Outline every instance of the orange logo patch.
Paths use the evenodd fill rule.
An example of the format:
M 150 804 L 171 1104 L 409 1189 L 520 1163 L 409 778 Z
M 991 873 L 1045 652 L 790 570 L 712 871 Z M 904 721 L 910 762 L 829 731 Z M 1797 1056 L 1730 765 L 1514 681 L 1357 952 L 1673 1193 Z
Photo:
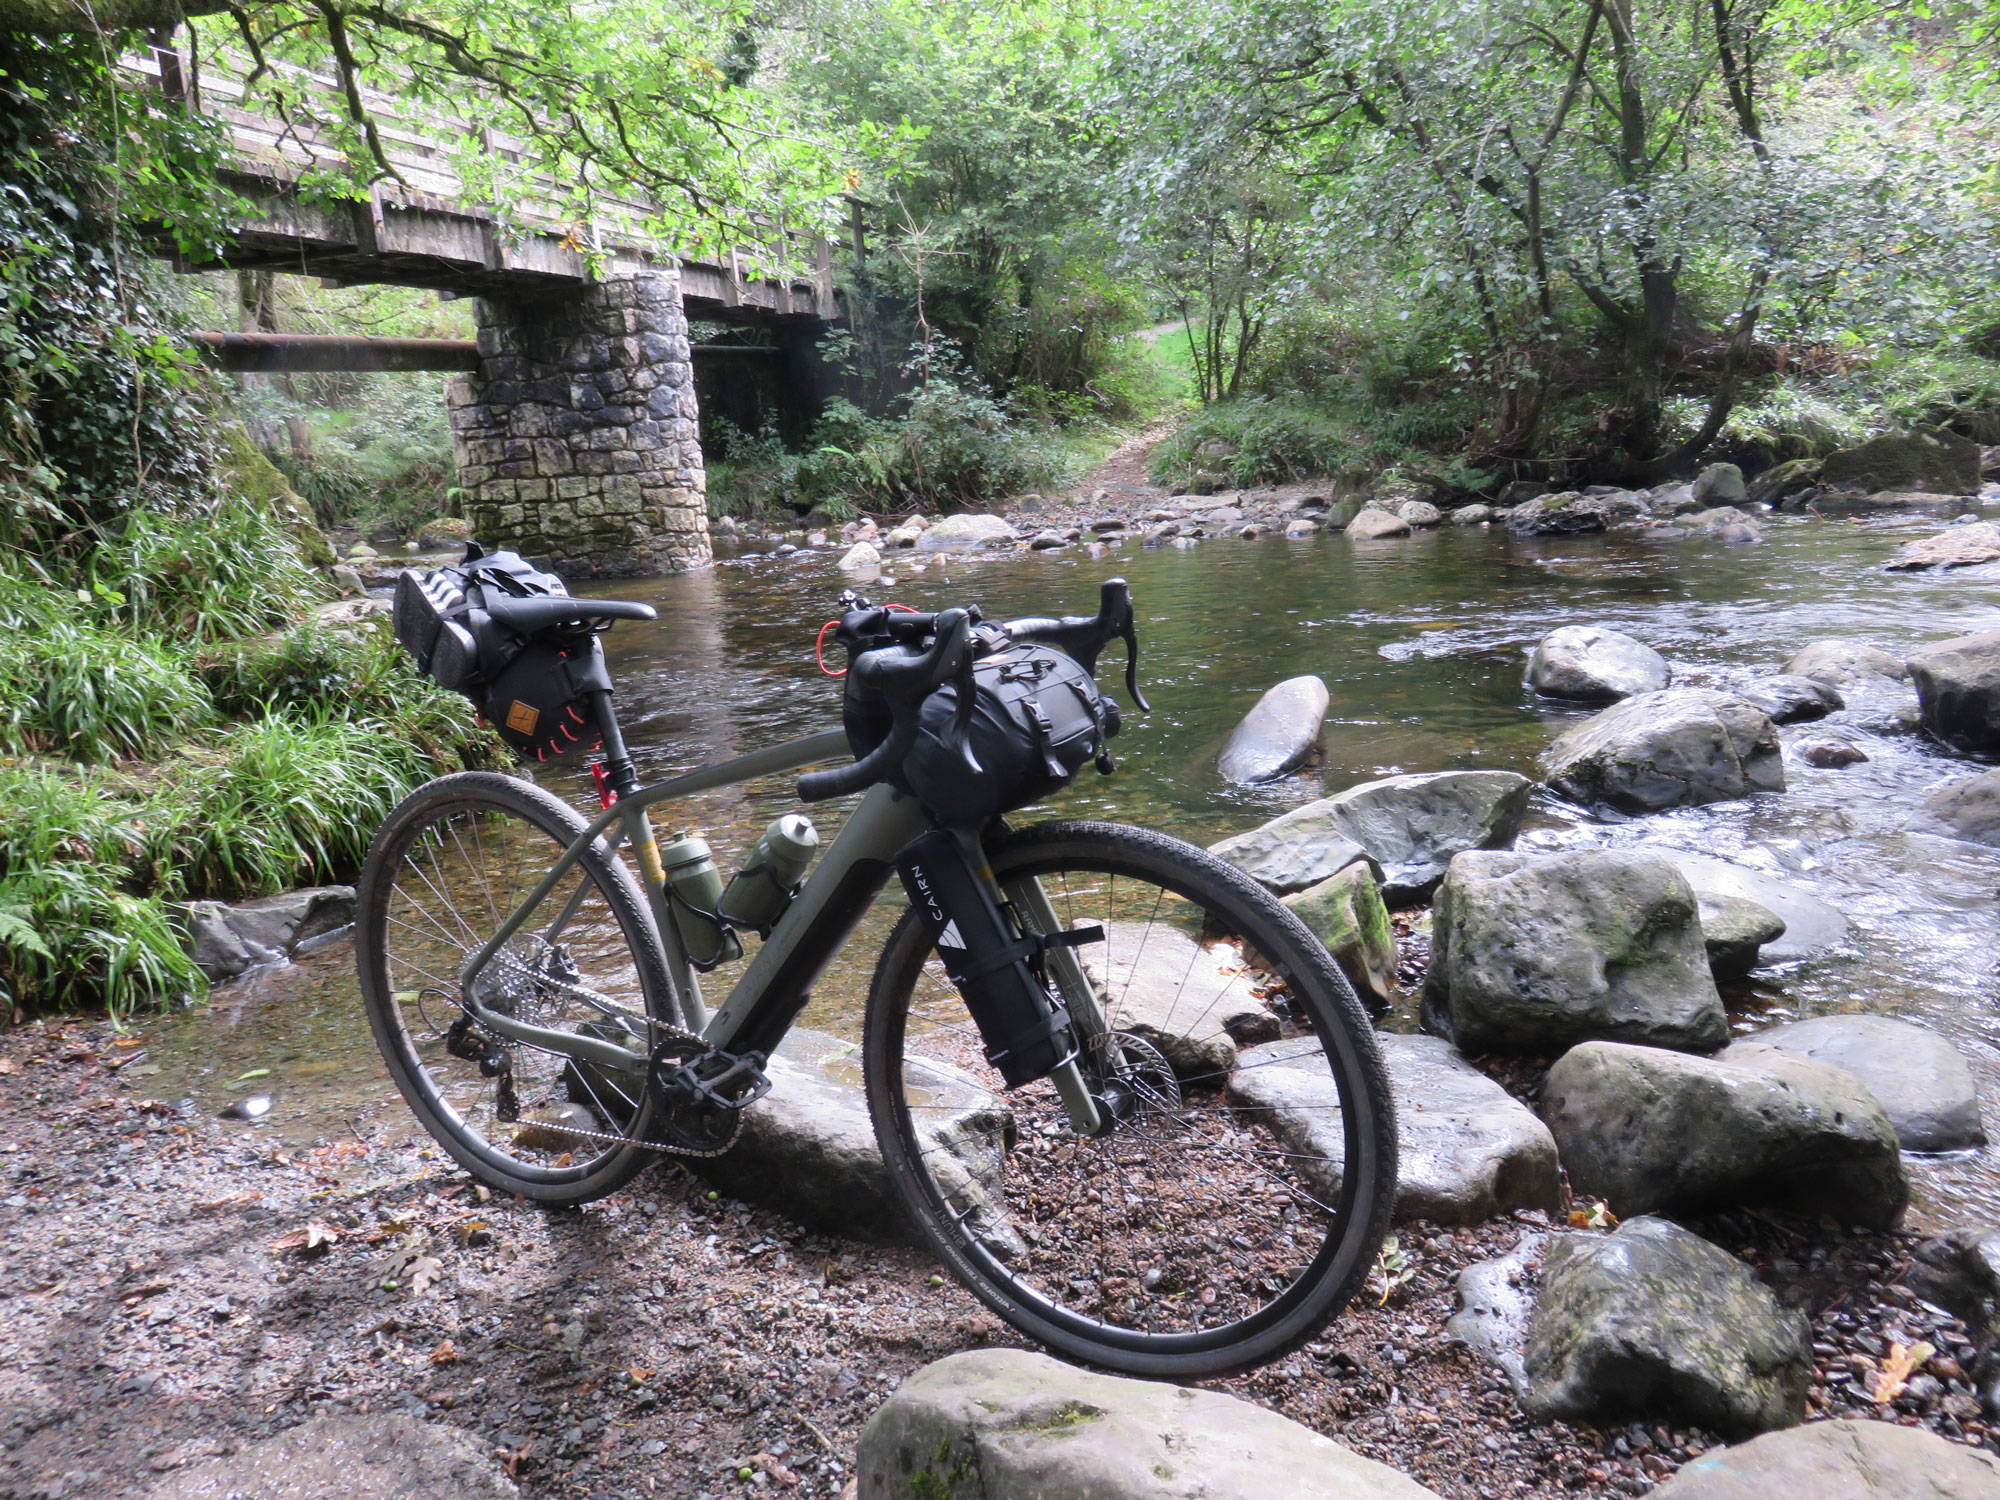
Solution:
M 506 727 L 514 732 L 525 735 L 533 734 L 539 719 L 539 708 L 517 700 L 511 706 L 505 718 Z

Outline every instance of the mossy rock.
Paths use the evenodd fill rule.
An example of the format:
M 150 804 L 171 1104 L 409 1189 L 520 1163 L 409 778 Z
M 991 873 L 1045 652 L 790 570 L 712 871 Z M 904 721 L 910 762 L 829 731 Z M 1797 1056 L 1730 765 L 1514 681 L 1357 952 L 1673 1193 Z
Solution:
M 1386 1009 L 1395 996 L 1396 949 L 1389 914 L 1373 872 L 1365 861 L 1349 865 L 1328 879 L 1283 899 L 1327 948 L 1366 1006 L 1375 1013 Z
M 438 547 L 464 543 L 472 538 L 472 529 L 468 521 L 460 517 L 444 516 L 427 521 L 420 527 L 417 539 L 420 545 L 426 547 Z
M 327 539 L 314 520 L 307 504 L 292 488 L 281 471 L 260 451 L 241 423 L 222 426 L 217 461 L 217 477 L 227 488 L 279 517 L 295 539 L 306 562 L 314 568 L 327 569 L 338 561 Z

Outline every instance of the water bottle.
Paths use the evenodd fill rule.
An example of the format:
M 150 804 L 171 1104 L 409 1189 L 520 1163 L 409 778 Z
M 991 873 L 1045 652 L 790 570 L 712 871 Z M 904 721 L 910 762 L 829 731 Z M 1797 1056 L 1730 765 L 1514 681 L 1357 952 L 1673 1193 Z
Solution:
M 724 892 L 718 909 L 734 927 L 752 929 L 766 935 L 787 908 L 793 893 L 817 851 L 819 840 L 815 826 L 804 815 L 793 813 L 782 816 L 770 824 Z
M 742 945 L 730 927 L 717 918 L 724 887 L 709 844 L 698 835 L 687 835 L 674 840 L 659 851 L 668 889 L 670 913 L 691 964 L 703 972 L 742 956 Z

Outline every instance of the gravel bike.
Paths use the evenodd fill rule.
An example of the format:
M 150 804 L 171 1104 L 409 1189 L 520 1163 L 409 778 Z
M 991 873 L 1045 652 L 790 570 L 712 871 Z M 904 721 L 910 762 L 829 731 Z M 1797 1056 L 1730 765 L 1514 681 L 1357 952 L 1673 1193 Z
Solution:
M 1365 1013 L 1321 943 L 1265 888 L 1196 846 L 1146 828 L 1075 819 L 1014 825 L 976 796 L 918 795 L 909 772 L 928 745 L 934 767 L 993 760 L 995 738 L 971 748 L 972 707 L 1035 652 L 1063 654 L 1089 671 L 1110 640 L 1125 640 L 1127 690 L 1139 706 L 1136 627 L 1124 583 L 1109 582 L 1097 616 L 986 622 L 976 607 L 919 614 L 844 596 L 838 638 L 850 652 L 841 730 L 814 734 L 645 787 L 638 782 L 603 672 L 582 675 L 578 714 L 602 740 L 601 811 L 589 820 L 530 780 L 473 771 L 433 779 L 399 804 L 374 839 L 361 879 L 356 949 L 367 1016 L 391 1075 L 418 1119 L 459 1164 L 491 1187 L 548 1204 L 579 1204 L 616 1190 L 658 1154 L 719 1155 L 770 1085 L 769 1059 L 866 913 L 903 899 L 872 966 L 859 1045 L 865 1095 L 888 1172 L 923 1241 L 978 1298 L 1030 1339 L 1096 1366 L 1149 1377 L 1208 1377 L 1275 1359 L 1318 1332 L 1363 1285 L 1386 1232 L 1395 1183 L 1395 1126 L 1386 1075 Z M 802 802 L 860 797 L 809 873 L 779 869 L 768 841 L 738 878 L 763 882 L 763 903 L 734 900 L 697 838 L 659 843 L 648 813 L 683 798 L 840 759 L 860 758 L 798 779 Z M 653 618 L 645 604 L 566 597 L 488 601 L 493 623 L 574 654 L 615 621 Z M 699 979 L 757 945 L 712 1011 Z M 1059 695 L 1046 688 L 1009 722 L 1046 722 Z M 1065 780 L 1050 742 L 1031 746 L 1045 783 Z

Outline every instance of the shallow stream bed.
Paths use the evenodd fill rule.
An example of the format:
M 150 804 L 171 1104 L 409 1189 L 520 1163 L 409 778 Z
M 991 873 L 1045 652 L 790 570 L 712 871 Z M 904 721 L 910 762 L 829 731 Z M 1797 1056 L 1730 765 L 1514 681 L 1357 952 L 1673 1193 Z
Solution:
M 1142 618 L 1142 677 L 1156 712 L 1127 716 L 1115 777 L 1086 776 L 1057 804 L 1064 813 L 1143 822 L 1205 843 L 1357 781 L 1393 773 L 1480 766 L 1535 772 L 1542 748 L 1585 711 L 1540 700 L 1522 685 L 1526 651 L 1556 625 L 1605 622 L 1647 641 L 1669 658 L 1678 685 L 1724 686 L 1773 672 L 1812 638 L 1855 636 L 1899 653 L 1925 642 L 2000 625 L 2000 571 L 1888 575 L 1880 567 L 1899 541 L 1938 529 L 1936 519 L 1870 524 L 1771 518 L 1762 546 L 1632 535 L 1525 542 L 1483 527 L 1360 544 L 1335 536 L 1169 546 L 926 561 L 920 572 L 892 556 L 893 584 L 858 585 L 872 596 L 929 608 L 977 601 L 992 615 L 1093 612 L 1100 579 L 1127 576 Z M 1788 791 L 1629 822 L 1603 823 L 1539 796 L 1522 843 L 1537 848 L 1643 844 L 1702 854 L 1786 877 L 1840 910 L 1849 926 L 1837 945 L 1731 995 L 1740 1027 L 1850 1008 L 1902 1015 L 1940 1027 L 1969 1054 L 1981 1083 L 1989 1131 L 2000 1141 L 2000 1017 L 1996 1017 L 2000 850 L 1902 831 L 1918 798 L 1941 779 L 1982 769 L 1919 738 L 1848 727 L 1870 759 L 1843 770 L 1814 770 L 1787 754 Z M 839 686 L 814 669 L 813 636 L 848 580 L 833 549 L 777 559 L 724 559 L 711 571 L 602 589 L 659 606 L 657 626 L 620 626 L 608 639 L 625 725 L 650 780 L 836 723 Z M 389 1089 L 367 1036 L 343 943 L 292 968 L 260 974 L 220 991 L 204 1011 L 148 1024 L 150 1087 L 165 1098 L 189 1093 L 211 1114 L 245 1092 L 270 1091 L 277 1104 L 261 1128 L 292 1138 L 414 1128 Z M 1256 789 L 1221 782 L 1213 762 L 1227 731 L 1273 681 L 1317 672 L 1332 692 L 1322 765 Z M 2000 1181 L 1989 1152 L 1915 1162 L 1914 1228 L 2000 1212 Z M 769 819 L 793 806 L 784 781 L 710 794 L 661 822 L 705 831 L 725 871 Z M 809 1021 L 835 1031 L 850 1023 L 874 950 L 861 940 L 818 992 Z M 589 799 L 581 766 L 540 773 L 580 805 Z M 1787 742 L 1844 721 L 1784 729 Z M 1119 648 L 1112 647 L 1103 680 L 1116 686 Z M 839 814 L 814 810 L 826 835 Z

